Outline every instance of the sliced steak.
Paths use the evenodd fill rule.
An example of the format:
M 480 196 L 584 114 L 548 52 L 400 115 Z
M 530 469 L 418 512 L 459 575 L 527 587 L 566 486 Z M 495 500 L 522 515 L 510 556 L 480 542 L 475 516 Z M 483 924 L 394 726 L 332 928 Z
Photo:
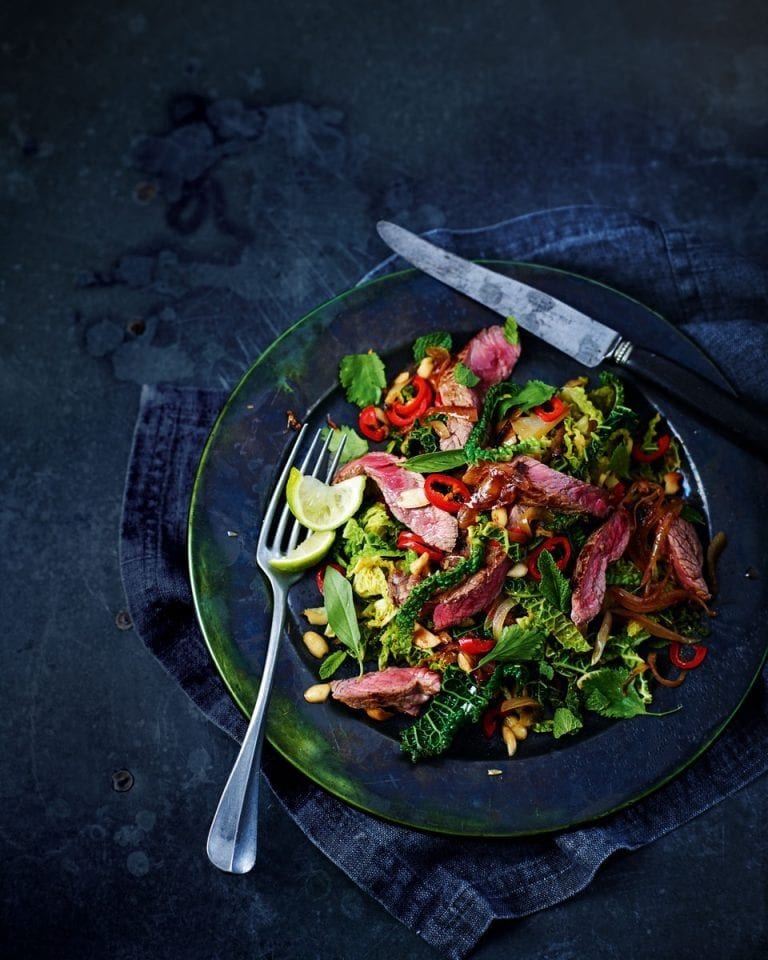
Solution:
M 332 697 L 355 709 L 389 708 L 414 716 L 418 715 L 421 706 L 441 689 L 441 674 L 422 667 L 401 668 L 391 667 L 384 670 L 366 673 L 359 677 L 347 679 L 331 681 Z
M 702 546 L 696 531 L 690 522 L 679 516 L 672 522 L 668 533 L 666 544 L 668 556 L 680 585 L 691 591 L 701 600 L 709 600 L 710 592 L 702 574 L 703 554 Z
M 465 446 L 474 425 L 469 419 L 458 415 L 450 414 L 446 416 L 446 426 L 448 430 L 448 436 L 439 438 L 439 446 L 441 450 L 460 450 Z
M 462 583 L 434 597 L 433 623 L 436 630 L 443 630 L 489 607 L 500 592 L 511 563 L 502 545 L 497 540 L 491 540 L 486 550 L 485 566 Z
M 398 607 L 402 606 L 406 601 L 412 589 L 422 581 L 423 577 L 412 574 L 407 570 L 401 571 L 395 568 L 391 572 L 387 580 L 388 589 L 393 603 Z
M 472 408 L 479 413 L 482 400 L 489 386 L 508 378 L 520 355 L 520 347 L 510 344 L 504 336 L 502 326 L 493 326 L 482 330 L 472 338 L 457 356 L 457 362 L 461 362 L 480 378 L 480 383 L 471 388 L 457 382 L 454 374 L 456 363 L 452 364 L 443 371 L 437 385 L 437 398 L 440 405 Z M 449 414 L 445 420 L 449 435 L 440 439 L 440 449 L 447 450 L 463 448 L 472 430 L 473 423 L 465 417 Z
M 422 537 L 425 542 L 444 551 L 450 551 L 456 542 L 458 531 L 457 519 L 447 512 L 431 505 L 420 507 L 399 507 L 399 499 L 405 491 L 424 488 L 424 477 L 420 474 L 403 469 L 400 465 L 402 461 L 391 454 L 380 452 L 373 452 L 351 461 L 338 471 L 334 479 L 334 483 L 365 473 L 377 484 L 392 514 L 412 531 Z
M 584 545 L 578 557 L 573 578 L 573 587 L 571 610 L 571 619 L 579 627 L 584 626 L 598 614 L 604 598 L 606 589 L 606 571 L 608 563 L 621 559 L 628 545 L 630 533 L 630 516 L 621 506 L 614 514 L 592 533 Z
M 530 457 L 520 455 L 507 463 L 481 463 L 469 469 L 464 476 L 464 482 L 478 487 L 468 504 L 472 510 L 483 510 L 518 500 L 523 504 L 543 506 L 563 513 L 587 513 L 600 518 L 606 516 L 610 509 L 607 490 L 584 482 L 560 472 Z
M 457 357 L 481 380 L 480 388 L 483 393 L 492 385 L 507 379 L 518 361 L 521 349 L 519 344 L 515 345 L 508 342 L 500 325 L 494 325 L 481 331 L 472 338 Z

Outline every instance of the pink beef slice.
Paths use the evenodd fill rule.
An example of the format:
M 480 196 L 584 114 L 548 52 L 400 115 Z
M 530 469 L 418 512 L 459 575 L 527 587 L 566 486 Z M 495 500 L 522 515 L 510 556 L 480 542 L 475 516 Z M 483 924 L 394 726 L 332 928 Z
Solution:
M 710 593 L 702 574 L 703 553 L 701 543 L 695 529 L 690 522 L 679 516 L 671 523 L 666 542 L 668 556 L 678 580 L 683 587 L 691 591 L 702 600 L 709 599 Z
M 430 545 L 447 552 L 453 549 L 458 535 L 458 524 L 454 515 L 431 505 L 414 508 L 400 507 L 397 502 L 403 492 L 413 489 L 424 489 L 424 477 L 420 474 L 403 469 L 400 465 L 403 461 L 391 454 L 380 452 L 373 452 L 351 461 L 338 471 L 334 479 L 334 484 L 353 476 L 365 474 L 377 484 L 387 505 L 394 516 Z
M 440 405 L 470 407 L 479 412 L 482 399 L 489 386 L 508 378 L 520 355 L 520 347 L 509 343 L 504 336 L 502 326 L 493 326 L 480 331 L 458 354 L 457 361 L 462 361 L 481 381 L 474 389 L 457 383 L 454 374 L 456 364 L 452 364 L 442 375 L 437 385 L 437 398 Z M 465 417 L 450 413 L 445 420 L 450 435 L 439 440 L 441 450 L 460 449 L 464 447 L 474 424 Z
M 441 674 L 422 667 L 403 668 L 391 667 L 381 671 L 374 671 L 355 678 L 331 681 L 332 697 L 355 709 L 388 708 L 414 716 L 418 715 L 421 708 L 432 696 L 441 690 Z
M 519 344 L 515 345 L 508 342 L 501 326 L 495 325 L 480 331 L 464 348 L 459 354 L 459 358 L 481 381 L 480 387 L 483 392 L 490 386 L 507 379 L 518 361 L 521 349 Z
M 433 622 L 436 630 L 442 630 L 459 623 L 466 618 L 488 608 L 501 591 L 506 574 L 512 564 L 499 541 L 491 540 L 488 545 L 485 557 L 485 566 L 462 583 L 434 597 L 436 604 L 433 611 Z
M 620 559 L 627 547 L 630 535 L 630 518 L 626 510 L 619 508 L 614 514 L 592 533 L 584 545 L 578 557 L 574 573 L 571 612 L 571 619 L 577 626 L 582 627 L 595 617 L 600 609 L 606 592 L 606 571 L 608 563 Z

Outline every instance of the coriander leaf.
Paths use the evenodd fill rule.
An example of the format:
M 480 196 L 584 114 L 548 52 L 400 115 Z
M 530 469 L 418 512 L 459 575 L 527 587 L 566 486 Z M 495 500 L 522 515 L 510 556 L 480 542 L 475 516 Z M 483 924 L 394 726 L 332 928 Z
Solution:
M 347 579 L 329 565 L 326 569 L 324 581 L 324 604 L 328 618 L 328 624 L 338 639 L 362 665 L 364 653 L 354 602 L 352 587 Z
M 587 708 L 605 717 L 616 718 L 628 718 L 647 713 L 646 706 L 631 682 L 624 690 L 624 686 L 631 672 L 627 669 L 606 667 L 587 674 L 581 682 L 581 691 L 585 698 Z
M 538 570 L 541 575 L 540 588 L 541 595 L 551 604 L 565 614 L 569 615 L 571 598 L 571 590 L 569 582 L 557 566 L 553 556 L 548 550 L 542 550 L 538 558 L 537 565 Z
M 476 386 L 480 382 L 480 378 L 468 367 L 463 362 L 458 361 L 453 370 L 453 377 L 458 384 L 471 388 Z
M 463 449 L 458 450 L 448 450 L 422 454 L 409 458 L 402 465 L 405 469 L 419 473 L 445 472 L 468 463 Z
M 439 347 L 450 351 L 452 347 L 452 338 L 450 334 L 446 332 L 434 332 L 420 337 L 413 343 L 413 354 L 415 362 L 418 363 L 427 356 L 427 348 L 432 347 Z
M 701 512 L 689 503 L 685 503 L 681 511 L 680 516 L 684 519 L 692 523 L 705 524 L 706 522 L 705 518 Z
M 553 737 L 557 739 L 567 734 L 571 734 L 576 732 L 583 727 L 583 722 L 576 714 L 566 707 L 560 707 L 555 710 L 553 721 Z
M 529 380 L 522 388 L 515 398 L 515 406 L 520 408 L 524 412 L 549 400 L 556 393 L 556 388 L 545 383 L 539 380 Z
M 329 445 L 329 453 L 335 453 L 340 444 L 342 436 L 347 436 L 339 463 L 344 464 L 367 453 L 369 448 L 368 442 L 352 428 L 346 425 L 333 429 L 326 427 L 322 429 L 322 439 L 326 439 L 330 432 L 332 434 Z
M 523 387 L 511 384 L 506 397 L 500 401 L 495 414 L 499 419 L 503 418 L 509 411 L 514 409 L 524 413 L 534 407 L 542 404 L 549 400 L 556 392 L 556 388 L 538 380 L 530 380 Z
M 512 316 L 508 316 L 505 321 L 503 331 L 505 339 L 511 344 L 515 346 L 519 345 L 519 330 L 517 320 Z
M 505 661 L 538 660 L 543 654 L 545 633 L 536 627 L 526 627 L 513 624 L 502 631 L 500 638 L 493 648 L 480 662 L 478 667 L 492 661 L 501 662 Z
M 339 370 L 339 379 L 346 392 L 347 400 L 351 403 L 364 407 L 378 403 L 383 389 L 386 385 L 385 365 L 374 351 L 368 353 L 348 355 L 342 358 Z
M 325 680 L 332 676 L 346 659 L 348 653 L 344 650 L 337 650 L 325 658 L 321 664 L 318 672 L 319 678 Z

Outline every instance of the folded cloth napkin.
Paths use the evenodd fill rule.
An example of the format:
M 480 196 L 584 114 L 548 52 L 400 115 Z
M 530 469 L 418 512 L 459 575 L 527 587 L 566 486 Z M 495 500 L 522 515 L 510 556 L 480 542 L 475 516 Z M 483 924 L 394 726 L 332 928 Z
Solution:
M 761 775 L 768 767 L 768 669 L 722 737 L 693 766 L 654 794 L 591 825 L 539 837 L 486 841 L 438 837 L 387 823 L 349 807 L 312 784 L 269 748 L 264 751 L 263 773 L 280 802 L 312 842 L 392 914 L 451 959 L 466 956 L 494 918 L 519 918 L 561 901 L 586 887 L 600 865 L 615 851 L 636 849 L 681 825 Z M 650 305 L 681 327 L 717 360 L 724 372 L 757 402 L 768 403 L 768 325 L 764 318 L 768 272 L 736 256 L 631 214 L 599 207 L 570 207 L 521 217 L 476 231 L 433 231 L 435 241 L 465 256 L 524 260 L 568 269 L 606 283 Z M 246 724 L 230 699 L 209 658 L 196 623 L 186 569 L 186 519 L 193 478 L 208 432 L 225 400 L 225 393 L 165 386 L 144 387 L 128 473 L 121 531 L 121 567 L 129 607 L 137 633 L 200 708 L 218 725 L 240 740 Z M 368 280 L 402 265 L 392 257 L 367 276 Z

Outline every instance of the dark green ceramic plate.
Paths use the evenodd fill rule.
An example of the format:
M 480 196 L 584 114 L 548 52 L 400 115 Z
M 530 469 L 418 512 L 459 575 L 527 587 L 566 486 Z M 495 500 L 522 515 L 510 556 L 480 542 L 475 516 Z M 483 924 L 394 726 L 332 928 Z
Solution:
M 379 725 L 335 702 L 308 705 L 301 694 L 317 677 L 317 662 L 308 656 L 299 637 L 306 625 L 297 611 L 320 602 L 311 574 L 291 591 L 286 638 L 277 667 L 267 727 L 270 744 L 315 782 L 347 802 L 382 817 L 419 828 L 469 836 L 506 836 L 553 830 L 600 817 L 643 796 L 676 775 L 712 742 L 738 707 L 760 669 L 764 655 L 765 581 L 744 576 L 749 568 L 762 569 L 766 536 L 766 467 L 649 391 L 636 401 L 656 405 L 684 443 L 690 492 L 707 516 L 709 532 L 728 531 L 729 546 L 720 568 L 720 589 L 708 660 L 680 689 L 658 689 L 653 709 L 683 708 L 662 719 L 642 717 L 620 722 L 596 722 L 578 735 L 556 742 L 542 735 L 529 738 L 510 761 L 499 743 L 488 743 L 478 732 L 467 732 L 444 759 L 412 765 L 399 751 L 398 720 Z M 416 271 L 407 271 L 358 287 L 317 308 L 273 344 L 242 379 L 218 419 L 202 457 L 192 498 L 189 526 L 190 573 L 199 620 L 213 660 L 237 704 L 247 716 L 256 697 L 271 609 L 271 595 L 253 559 L 261 516 L 293 434 L 286 430 L 286 410 L 319 426 L 329 412 L 336 422 L 355 423 L 356 411 L 347 404 L 335 385 L 338 362 L 344 354 L 376 348 L 393 373 L 408 357 L 412 339 L 431 330 L 449 329 L 458 343 L 496 320 L 488 311 Z M 571 274 L 523 264 L 495 263 L 494 268 L 538 287 L 614 327 L 637 342 L 660 351 L 722 383 L 719 373 L 687 339 L 646 307 L 606 287 Z M 514 376 L 557 383 L 590 371 L 524 334 L 523 355 Z

